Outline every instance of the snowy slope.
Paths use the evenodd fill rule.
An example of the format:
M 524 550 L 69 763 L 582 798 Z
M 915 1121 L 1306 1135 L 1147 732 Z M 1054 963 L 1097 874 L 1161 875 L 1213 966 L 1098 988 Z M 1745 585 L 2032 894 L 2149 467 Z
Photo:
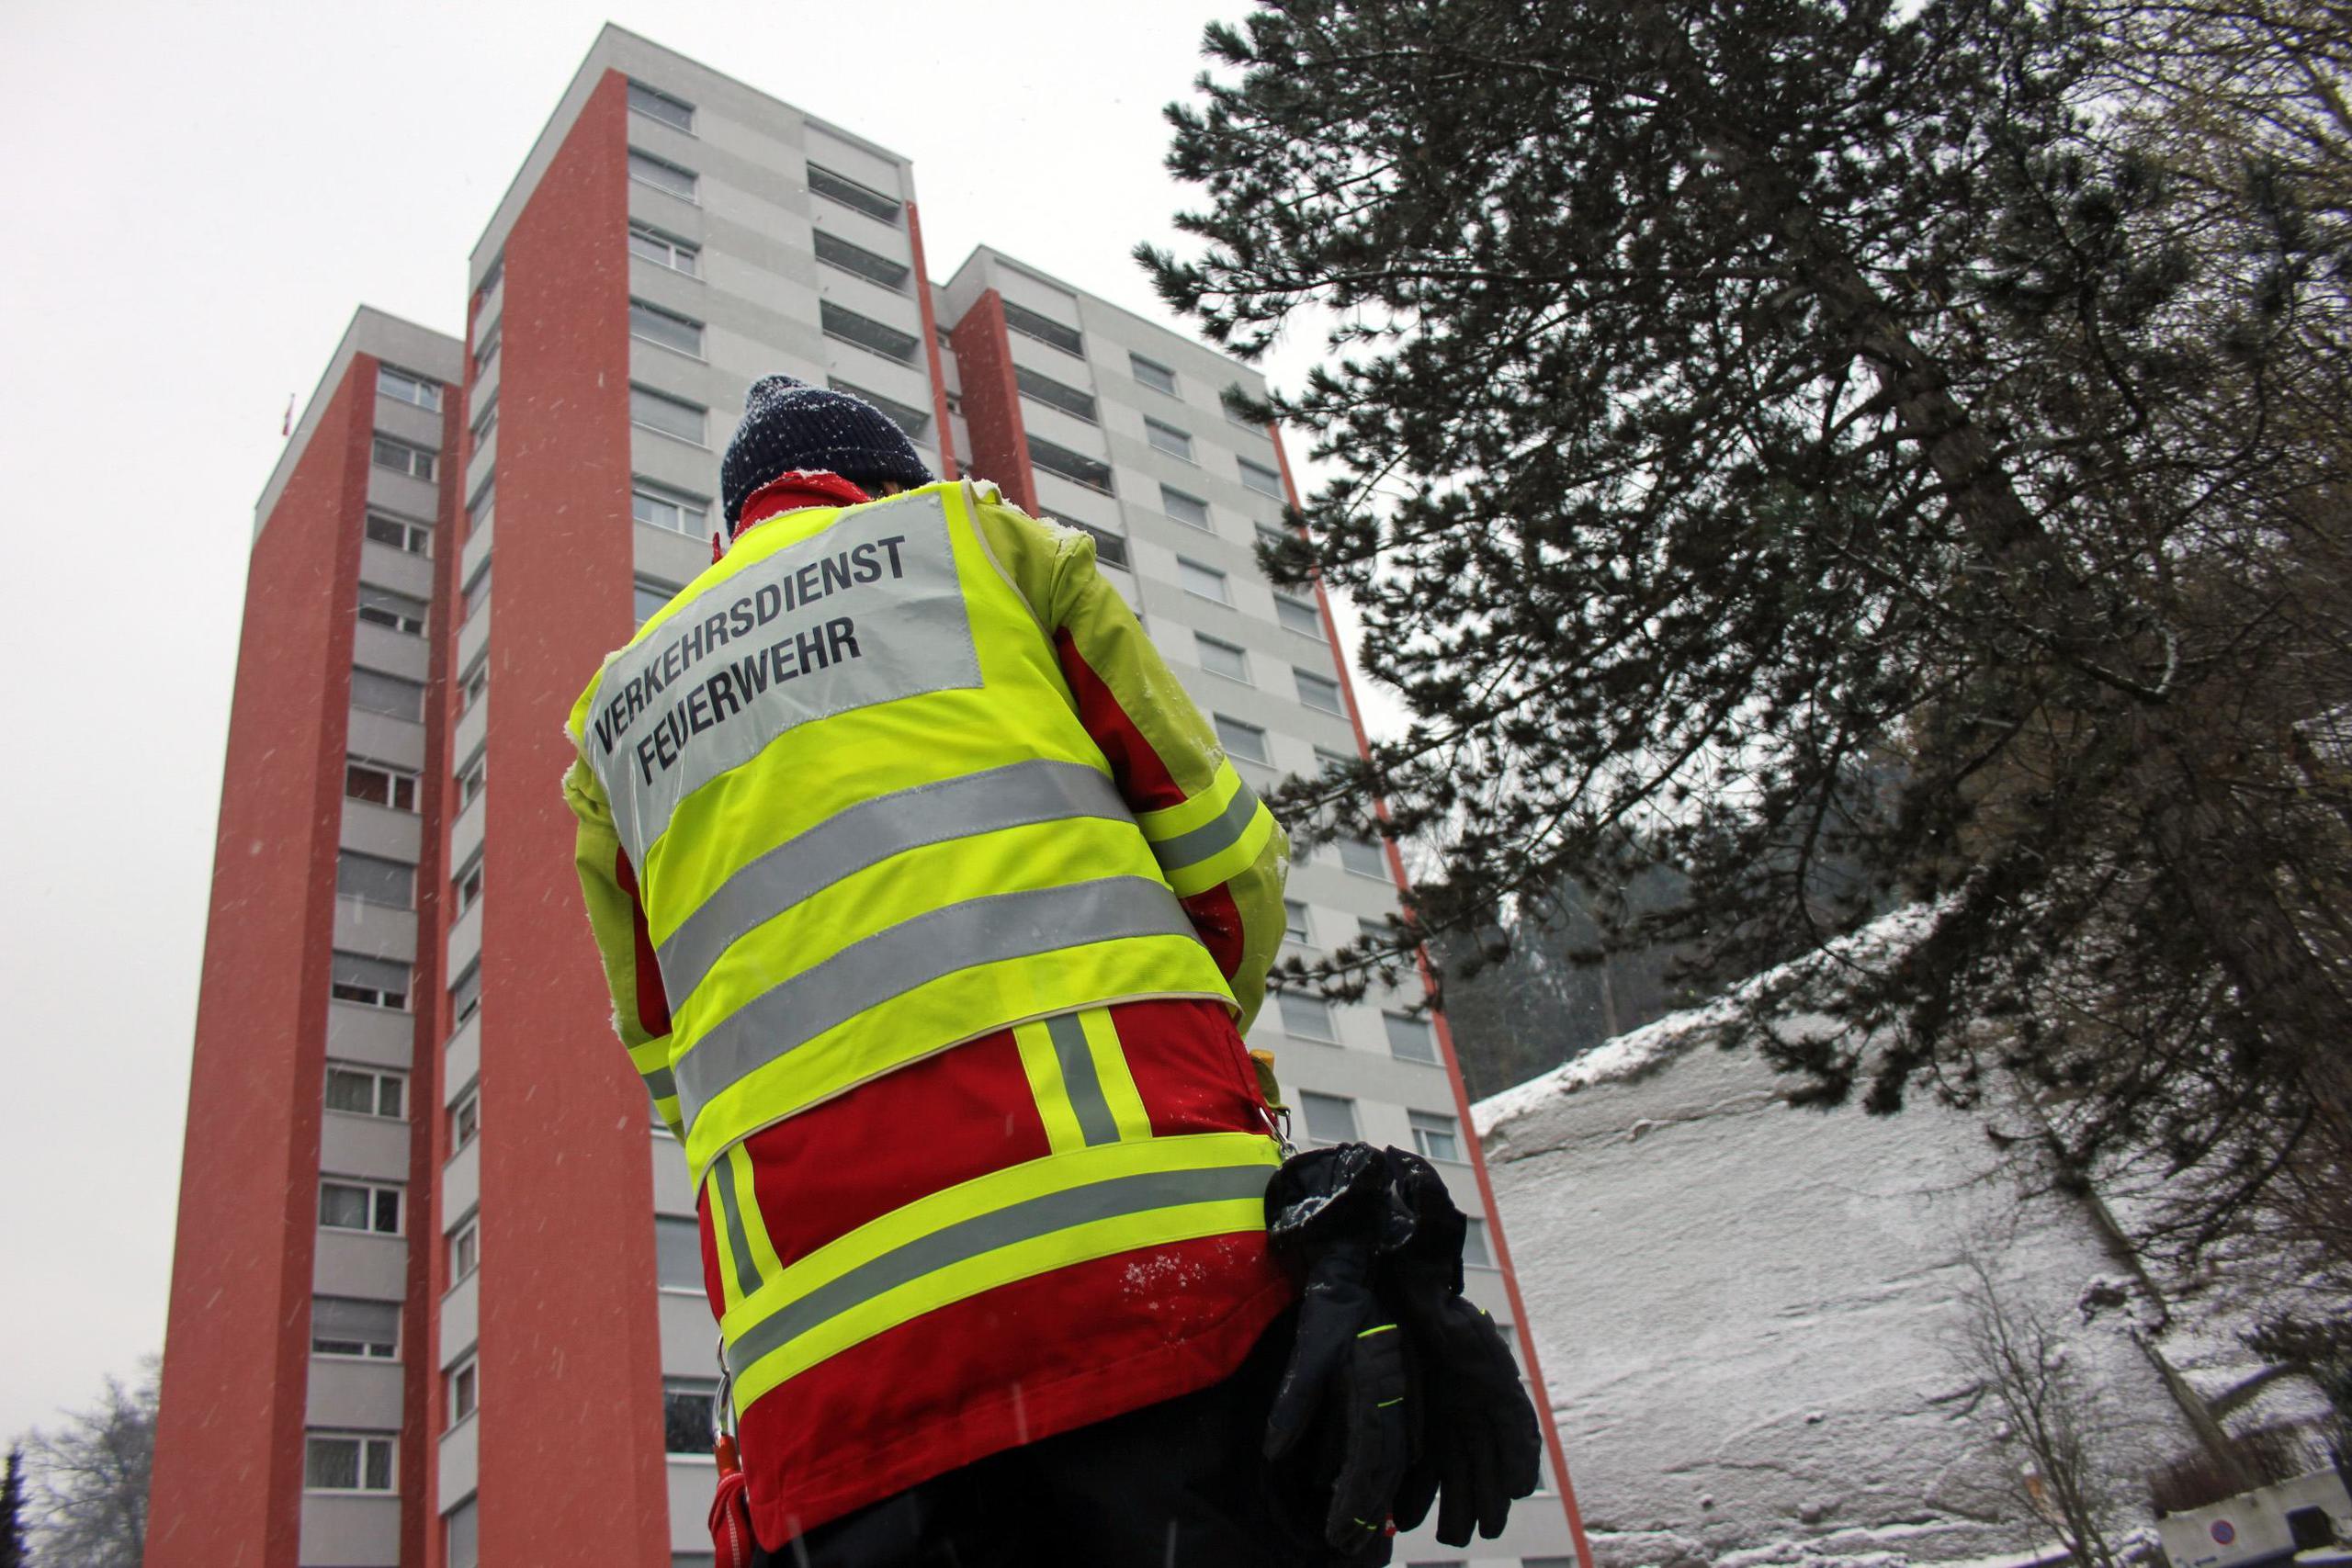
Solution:
M 1961 1560 L 2030 1551 L 2047 1537 L 2000 1515 L 1988 1485 L 1999 1459 L 1989 1416 L 1973 1415 L 1949 1347 L 1965 1244 L 1987 1252 L 2014 1288 L 2068 1317 L 2086 1282 L 2114 1268 L 2071 1200 L 2018 1203 L 1979 1131 L 1963 1116 L 1926 1104 L 1890 1119 L 1789 1108 L 1781 1081 L 1753 1055 L 1725 1054 L 1703 1040 L 1718 1013 L 1704 1008 L 1657 1022 L 1539 1079 L 1488 1099 L 1475 1111 L 1579 1500 L 1604 1563 L 1716 1564 L 1724 1568 L 1811 1557 Z M 2083 1325 L 2078 1349 L 2118 1421 L 2141 1445 L 2177 1448 L 2185 1433 L 2154 1371 L 2116 1325 Z

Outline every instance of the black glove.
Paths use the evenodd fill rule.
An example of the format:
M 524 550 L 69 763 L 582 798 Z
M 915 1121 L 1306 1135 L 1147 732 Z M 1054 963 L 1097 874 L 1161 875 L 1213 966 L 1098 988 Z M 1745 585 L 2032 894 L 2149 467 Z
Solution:
M 1342 1553 L 1367 1550 L 1384 1538 L 1396 1489 L 1408 1461 L 1410 1440 L 1406 1337 L 1372 1289 L 1374 1259 L 1383 1239 L 1402 1240 L 1402 1217 L 1388 1199 L 1389 1172 L 1381 1156 L 1366 1145 L 1349 1145 L 1295 1156 L 1276 1173 L 1267 1195 L 1269 1239 L 1275 1253 L 1304 1271 L 1305 1284 L 1294 1348 L 1270 1413 L 1263 1450 L 1270 1462 L 1300 1455 L 1315 1460 L 1313 1483 L 1331 1488 L 1323 1539 Z
M 1385 1151 L 1394 1198 L 1409 1218 L 1409 1234 L 1383 1250 L 1376 1269 L 1377 1289 L 1407 1331 L 1419 1379 L 1422 1444 L 1397 1493 L 1394 1517 L 1400 1530 L 1416 1527 L 1439 1498 L 1437 1539 L 1448 1546 L 1467 1546 L 1474 1524 L 1487 1540 L 1501 1534 L 1513 1499 L 1529 1495 L 1538 1484 L 1542 1446 L 1537 1418 L 1508 1346 L 1490 1316 L 1464 1299 L 1461 1255 L 1466 1224 L 1437 1173 L 1423 1158 L 1391 1147 Z

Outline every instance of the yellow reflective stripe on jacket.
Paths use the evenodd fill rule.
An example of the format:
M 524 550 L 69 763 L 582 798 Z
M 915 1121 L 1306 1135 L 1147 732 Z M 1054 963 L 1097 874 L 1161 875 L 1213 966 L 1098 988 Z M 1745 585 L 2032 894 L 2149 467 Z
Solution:
M 1188 897 L 1227 881 L 1258 859 L 1277 824 L 1227 760 L 1218 763 L 1211 786 L 1177 806 L 1143 815 L 1136 819 L 1166 877 L 1180 897 Z
M 706 1180 L 725 1305 L 729 1309 L 758 1292 L 764 1281 L 780 1276 L 783 1268 L 762 1219 L 748 1151 L 739 1143 L 713 1166 Z
M 1053 1152 L 1150 1136 L 1149 1123 L 1107 1009 L 1093 1008 L 1021 1024 L 1013 1030 L 1016 1045 Z
M 1282 1157 L 1273 1139 L 1249 1134 L 1216 1134 L 1086 1146 L 1002 1169 L 919 1200 L 843 1235 L 793 1264 L 721 1320 L 737 1399 L 743 1407 L 823 1360 L 917 1316 L 1006 1284 L 1117 1253 L 1212 1235 L 1262 1230 L 1264 1186 Z

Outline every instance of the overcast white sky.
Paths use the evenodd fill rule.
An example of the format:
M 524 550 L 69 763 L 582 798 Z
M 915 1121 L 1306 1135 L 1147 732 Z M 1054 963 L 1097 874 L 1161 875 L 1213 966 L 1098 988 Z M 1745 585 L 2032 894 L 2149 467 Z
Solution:
M 1248 7 L 1197 0 L 1023 0 L 989 6 L 897 1 L 622 4 L 424 1 L 281 5 L 0 0 L 0 142 L 9 147 L 11 238 L 0 254 L 0 492 L 9 500 L 7 669 L 0 845 L 9 1089 L 0 1160 L 0 1437 L 44 1422 L 162 1345 L 197 978 L 253 505 L 278 455 L 288 395 L 307 397 L 359 302 L 458 333 L 468 252 L 602 23 L 611 19 L 912 158 L 930 260 L 941 279 L 983 241 L 1135 310 L 1168 320 L 1126 252 L 1190 198 L 1162 171 L 1164 102 L 1188 94 L 1203 23 Z M 1278 379 L 1294 379 L 1310 344 L 1269 362 Z

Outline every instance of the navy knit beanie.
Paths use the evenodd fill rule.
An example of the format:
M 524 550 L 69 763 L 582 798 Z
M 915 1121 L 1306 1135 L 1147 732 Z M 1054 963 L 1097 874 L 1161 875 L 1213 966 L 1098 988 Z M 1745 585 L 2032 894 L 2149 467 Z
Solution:
M 912 488 L 933 482 L 933 476 L 902 430 L 871 403 L 844 392 L 813 387 L 786 374 L 763 377 L 749 390 L 744 416 L 724 455 L 720 472 L 724 517 L 731 532 L 745 500 L 781 475 L 795 470 L 829 470 L 868 489 L 890 479 Z

